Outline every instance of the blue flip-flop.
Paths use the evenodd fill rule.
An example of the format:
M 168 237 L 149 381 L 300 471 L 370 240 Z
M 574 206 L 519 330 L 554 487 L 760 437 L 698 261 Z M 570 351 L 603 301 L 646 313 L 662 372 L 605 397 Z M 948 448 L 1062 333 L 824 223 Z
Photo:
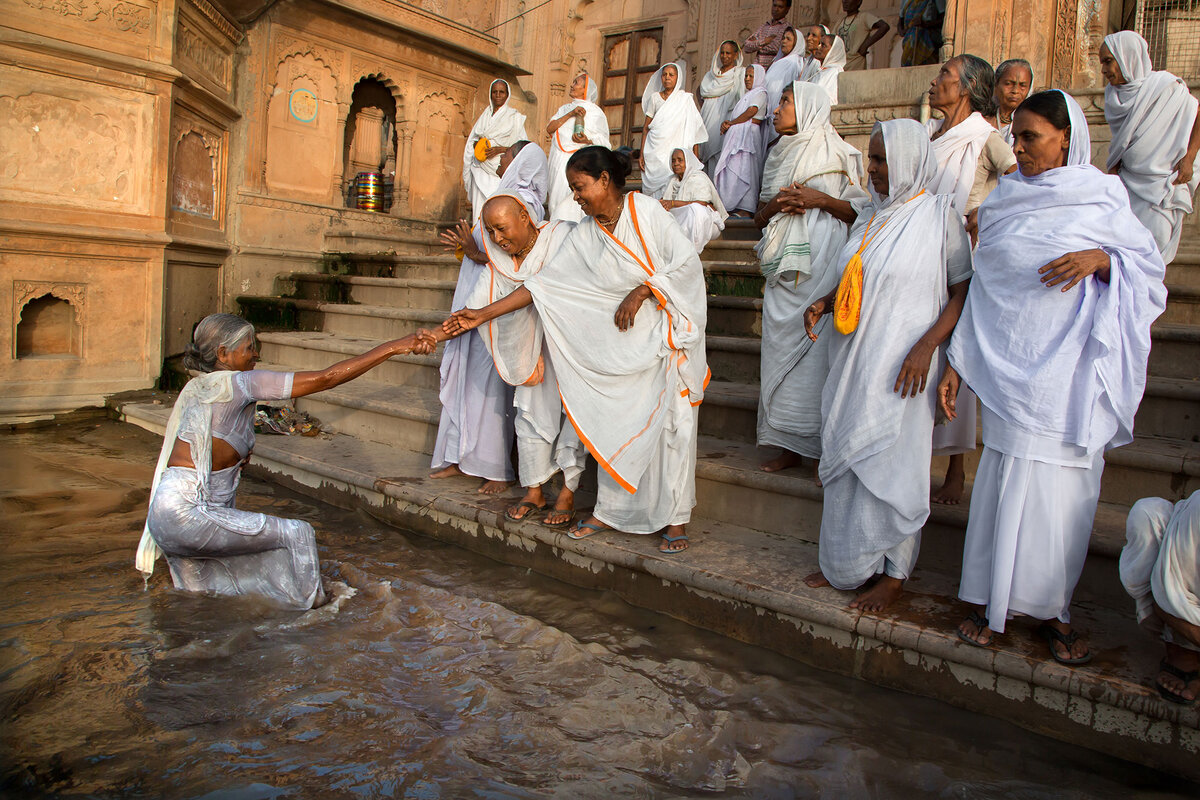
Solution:
M 688 535 L 685 533 L 676 537 L 670 537 L 664 533 L 661 537 L 664 541 L 670 544 L 680 541 L 689 542 Z M 686 547 L 675 550 L 663 550 L 660 546 L 659 552 L 666 555 L 676 555 L 685 551 L 690 548 Z
M 574 540 L 581 540 L 602 532 L 613 530 L 606 526 L 580 521 L 574 527 L 567 531 L 567 536 Z M 587 532 L 583 532 L 586 528 Z

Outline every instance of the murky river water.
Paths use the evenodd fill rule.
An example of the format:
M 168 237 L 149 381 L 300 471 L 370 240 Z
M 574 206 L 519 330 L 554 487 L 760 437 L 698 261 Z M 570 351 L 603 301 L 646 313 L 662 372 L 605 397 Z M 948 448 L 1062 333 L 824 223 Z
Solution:
M 594 797 L 1129 797 L 1133 791 L 1194 796 L 1195 787 L 1139 767 L 1051 741 L 985 717 L 826 674 L 627 605 L 613 595 L 581 590 L 380 525 L 369 517 L 319 505 L 260 481 L 244 482 L 241 506 L 314 521 L 327 573 L 358 591 L 339 606 L 301 615 L 277 612 L 260 602 L 188 596 L 171 590 L 162 565 L 147 593 L 132 565 L 157 444 L 150 434 L 109 421 L 0 434 L 0 676 L 0 792 L 6 796 L 90 796 L 242 798 L 380 796 L 423 798 Z

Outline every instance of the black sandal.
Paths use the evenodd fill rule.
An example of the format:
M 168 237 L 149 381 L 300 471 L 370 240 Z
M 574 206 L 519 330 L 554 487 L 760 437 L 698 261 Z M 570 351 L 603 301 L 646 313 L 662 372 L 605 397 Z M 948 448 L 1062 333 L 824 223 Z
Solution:
M 1048 624 L 1042 624 L 1037 630 L 1038 634 L 1048 642 L 1052 656 L 1058 663 L 1069 666 L 1073 666 L 1085 664 L 1091 661 L 1093 656 L 1090 650 L 1084 655 L 1076 658 L 1064 658 L 1059 656 L 1054 644 L 1056 642 L 1061 643 L 1070 652 L 1073 645 L 1079 638 L 1078 634 L 1074 629 L 1065 634 Z
M 1200 670 L 1185 671 L 1163 659 L 1159 665 L 1160 672 L 1166 672 L 1179 679 L 1187 686 L 1200 677 Z M 1189 699 L 1168 689 L 1156 679 L 1155 685 L 1161 697 L 1166 700 L 1173 703 L 1190 706 L 1196 703 L 1196 698 Z
M 529 516 L 535 512 L 544 511 L 548 506 L 547 502 L 540 505 L 527 501 L 522 501 L 515 506 L 511 507 L 505 511 L 506 518 L 512 521 L 517 522 L 526 520 Z M 514 511 L 518 512 L 524 509 L 525 513 L 519 517 L 513 516 Z
M 991 645 L 995 635 L 995 631 L 991 631 L 986 643 L 981 642 L 963 633 L 961 627 L 955 630 L 958 638 L 964 642 L 973 646 L 982 648 L 986 648 Z M 966 619 L 977 627 L 979 633 L 982 634 L 985 629 L 989 629 L 988 620 L 984 617 L 976 610 L 972 610 L 969 614 Z

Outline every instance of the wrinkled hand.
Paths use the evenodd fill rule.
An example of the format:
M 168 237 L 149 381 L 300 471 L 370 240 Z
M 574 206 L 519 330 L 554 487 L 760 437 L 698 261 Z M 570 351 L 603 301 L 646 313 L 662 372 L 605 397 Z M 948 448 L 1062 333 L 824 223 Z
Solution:
M 674 208 L 677 202 L 670 200 L 664 200 L 666 199 L 660 201 L 663 208 L 668 211 Z
M 644 153 L 639 152 L 638 163 L 640 171 L 644 172 L 646 169 Z
M 918 341 L 910 350 L 903 362 L 892 391 L 901 394 L 902 399 L 912 397 L 924 392 L 927 378 L 935 348 L 930 346 L 922 341 Z
M 486 154 L 486 158 L 490 160 L 495 157 L 499 156 L 505 152 L 508 148 L 504 146 L 492 146 L 487 149 Z
M 411 352 L 417 354 L 425 355 L 433 353 L 436 349 L 438 340 L 434 332 L 424 328 L 417 330 L 412 346 Z
M 938 404 L 948 420 L 953 421 L 956 417 L 956 402 L 961 383 L 961 378 L 955 369 L 948 365 L 944 374 L 937 388 Z
M 586 114 L 586 110 L 582 106 L 578 106 L 569 113 L 581 120 L 585 118 Z
M 1096 273 L 1101 280 L 1107 282 L 1111 263 L 1109 255 L 1100 249 L 1091 249 L 1066 254 L 1040 268 L 1041 281 L 1047 288 L 1066 283 L 1060 291 L 1067 292 L 1088 276 Z
M 452 338 L 463 334 L 479 326 L 484 321 L 477 309 L 464 308 L 454 313 L 442 323 L 442 331 Z
M 573 133 L 572 137 L 572 141 L 576 143 L 590 145 L 592 144 L 592 140 L 588 138 L 585 134 L 581 133 Z
M 811 341 L 817 341 L 818 336 L 814 331 L 822 316 L 829 311 L 829 302 L 828 298 L 821 298 L 813 303 L 805 310 L 803 318 L 805 331 Z
M 725 135 L 732 125 L 731 121 L 723 121 L 720 125 L 720 132 Z
M 439 237 L 443 244 L 443 251 L 454 251 L 461 247 L 465 249 L 467 243 L 472 242 L 471 227 L 467 220 L 459 220 L 455 227 L 440 232 Z
M 636 316 L 644 301 L 653 295 L 645 285 L 640 285 L 629 293 L 619 306 L 614 316 L 614 323 L 619 330 L 625 331 L 632 327 Z
M 972 248 L 978 243 L 978 207 L 969 212 L 966 216 L 965 228 L 970 237 Z
M 1173 182 L 1173 185 L 1184 185 L 1190 182 L 1193 176 L 1195 157 L 1185 154 L 1182 160 L 1176 166 L 1177 176 Z
M 803 214 L 810 209 L 819 208 L 824 195 L 819 191 L 806 187 L 793 185 L 784 187 L 779 191 L 780 210 L 785 213 L 798 214 Z

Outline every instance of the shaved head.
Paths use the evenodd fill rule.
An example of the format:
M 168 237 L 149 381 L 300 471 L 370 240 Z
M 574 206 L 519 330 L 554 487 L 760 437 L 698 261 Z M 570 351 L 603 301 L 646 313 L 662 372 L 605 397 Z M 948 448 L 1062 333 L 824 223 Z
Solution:
M 487 200 L 482 209 L 481 218 L 488 235 L 495 244 L 511 255 L 520 253 L 536 236 L 536 227 L 525 205 L 514 197 L 507 195 L 498 195 Z
M 527 217 L 528 213 L 524 205 L 515 198 L 508 195 L 501 195 L 491 198 L 486 201 L 481 212 L 485 224 L 503 217 L 515 220 L 523 214 Z

